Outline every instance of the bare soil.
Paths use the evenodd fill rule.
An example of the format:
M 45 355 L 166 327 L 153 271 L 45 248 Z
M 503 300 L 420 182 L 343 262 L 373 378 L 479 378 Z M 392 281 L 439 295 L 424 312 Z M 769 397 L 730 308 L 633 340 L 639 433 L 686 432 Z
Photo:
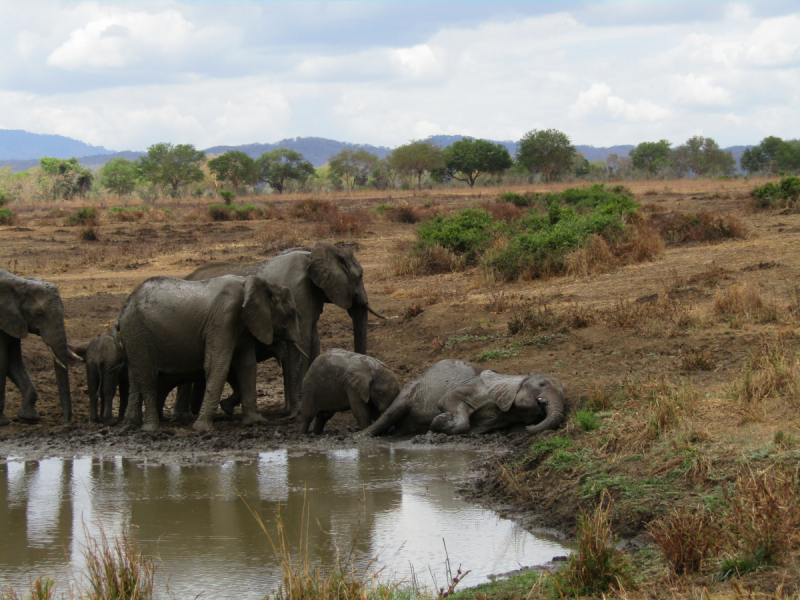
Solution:
M 777 431 L 798 435 L 798 412 L 783 404 L 760 407 L 749 417 L 730 391 L 751 351 L 765 340 L 779 337 L 795 344 L 798 334 L 795 309 L 800 278 L 800 215 L 774 212 L 751 213 L 747 208 L 749 190 L 759 182 L 711 181 L 636 182 L 627 184 L 649 213 L 706 211 L 737 216 L 747 228 L 747 237 L 711 244 L 698 243 L 667 247 L 662 258 L 583 277 L 570 276 L 502 284 L 488 281 L 479 268 L 440 275 L 408 277 L 395 276 L 392 266 L 400 242 L 415 239 L 414 225 L 390 222 L 373 211 L 381 203 L 415 207 L 422 213 L 445 212 L 493 199 L 506 189 L 359 194 L 326 199 L 361 218 L 364 231 L 359 236 L 330 234 L 325 223 L 291 218 L 291 206 L 304 196 L 279 198 L 274 203 L 276 217 L 268 220 L 209 222 L 202 202 L 175 201 L 148 212 L 140 222 L 120 222 L 104 210 L 96 229 L 98 241 L 82 241 L 80 227 L 63 226 L 64 217 L 78 204 L 21 206 L 14 226 L 0 228 L 0 266 L 19 275 L 34 275 L 57 284 L 64 300 L 67 332 L 72 340 L 97 336 L 111 323 L 128 294 L 144 279 L 156 275 L 184 276 L 209 260 L 261 261 L 288 247 L 311 244 L 318 239 L 351 245 L 362 266 L 371 305 L 390 319 L 369 321 L 369 353 L 393 367 L 405 383 L 442 358 L 473 360 L 489 349 L 508 349 L 511 357 L 486 361 L 488 368 L 514 374 L 538 371 L 554 374 L 565 383 L 572 413 L 603 390 L 644 388 L 661 378 L 675 386 L 687 381 L 697 396 L 680 425 L 702 430 L 704 444 L 697 445 L 725 480 L 740 459 L 771 447 Z M 5 413 L 13 422 L 0 430 L 0 454 L 30 457 L 79 454 L 149 456 L 176 462 L 206 462 L 267 449 L 297 445 L 326 446 L 381 443 L 353 438 L 355 423 L 348 413 L 336 415 L 320 438 L 301 438 L 293 423 L 277 417 L 284 400 L 278 368 L 272 361 L 259 366 L 258 403 L 269 424 L 248 429 L 219 413 L 214 432 L 198 436 L 188 427 L 168 423 L 159 434 L 127 433 L 89 423 L 85 373 L 81 364 L 71 365 L 74 423 L 63 427 L 49 350 L 33 335 L 23 342 L 24 359 L 38 390 L 41 422 L 31 425 L 15 420 L 21 396 L 9 381 Z M 594 505 L 600 496 L 577 494 L 588 479 L 579 469 L 547 469 L 529 460 L 526 480 L 518 469 L 510 480 L 498 465 L 523 461 L 533 439 L 521 433 L 511 432 L 454 442 L 485 446 L 496 457 L 486 461 L 487 476 L 467 491 L 529 521 L 529 526 L 571 532 L 581 510 Z M 689 504 L 720 482 L 685 480 L 667 494 L 615 518 L 616 529 L 627 536 L 642 535 L 646 524 L 673 507 Z M 734 285 L 749 284 L 777 306 L 777 318 L 764 323 L 746 316 L 716 316 L 714 299 Z M 602 429 L 584 434 L 573 419 L 561 431 L 543 436 L 572 436 L 587 448 L 602 449 L 617 474 L 640 479 L 659 476 L 657 460 L 628 461 L 609 451 Z M 319 324 L 322 348 L 352 348 L 352 333 L 346 312 L 327 304 Z M 509 335 L 508 323 L 524 308 L 535 304 L 560 317 L 538 331 Z M 634 408 L 614 403 L 601 413 L 601 423 L 619 423 Z M 685 357 L 698 352 L 712 359 L 712 370 L 692 370 Z M 645 307 L 633 321 L 621 326 L 613 315 L 632 306 Z M 439 436 L 421 436 L 412 443 L 454 443 Z M 531 186 L 513 191 L 559 189 L 563 186 Z M 763 582 L 763 589 L 778 586 L 775 578 Z M 511 488 L 522 480 L 526 493 Z M 588 323 L 573 317 L 589 314 Z

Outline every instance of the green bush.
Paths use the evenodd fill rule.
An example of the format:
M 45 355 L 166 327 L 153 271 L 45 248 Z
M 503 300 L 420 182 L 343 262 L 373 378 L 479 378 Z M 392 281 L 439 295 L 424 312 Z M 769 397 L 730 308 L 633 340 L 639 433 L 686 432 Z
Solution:
M 232 219 L 231 212 L 227 206 L 219 204 L 213 204 L 208 207 L 208 211 L 209 215 L 213 221 L 228 221 Z
M 235 196 L 234 192 L 228 191 L 220 191 L 219 194 L 223 199 L 226 205 L 229 206 L 232 204 L 232 201 Z
M 2 207 L 11 199 L 11 195 L 8 191 L 1 189 L 0 190 L 0 207 Z
M 92 207 L 81 207 L 78 211 L 67 216 L 65 223 L 68 226 L 79 226 L 97 225 L 97 217 L 95 209 Z
M 585 408 L 576 412 L 575 419 L 582 431 L 587 432 L 597 430 L 600 426 L 595 412 Z
M 500 195 L 497 199 L 497 203 L 510 203 L 521 208 L 529 207 L 533 205 L 539 195 L 528 192 L 524 194 L 519 194 L 512 192 L 507 192 Z
M 762 186 L 754 188 L 751 192 L 752 204 L 754 208 L 778 208 L 793 207 L 800 199 L 800 178 L 793 176 L 782 178 L 778 183 L 769 182 Z
M 10 209 L 4 208 L 0 208 L 0 225 L 11 225 L 14 220 L 14 215 Z
M 492 217 L 486 211 L 479 209 L 464 209 L 459 214 L 448 217 L 436 216 L 432 219 L 424 222 L 418 227 L 417 233 L 422 241 L 439 245 L 451 251 L 466 255 L 468 261 L 472 262 L 486 248 L 492 237 L 490 230 L 492 223 Z

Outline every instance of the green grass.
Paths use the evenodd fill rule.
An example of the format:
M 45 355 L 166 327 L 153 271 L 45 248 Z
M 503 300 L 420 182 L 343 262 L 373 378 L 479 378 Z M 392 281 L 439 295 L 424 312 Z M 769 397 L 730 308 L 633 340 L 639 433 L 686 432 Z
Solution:
M 97 224 L 97 217 L 95 209 L 92 207 L 82 207 L 75 212 L 67 216 L 65 222 L 66 226 L 84 226 Z
M 580 427 L 582 431 L 587 432 L 596 430 L 600 427 L 597 415 L 596 413 L 588 409 L 583 408 L 575 413 L 575 420 Z
M 515 351 L 507 349 L 490 349 L 481 353 L 477 356 L 477 360 L 482 362 L 490 360 L 503 359 L 507 359 L 512 357 L 516 355 Z
M 10 209 L 4 208 L 0 208 L 0 225 L 11 225 L 14 220 L 14 215 Z

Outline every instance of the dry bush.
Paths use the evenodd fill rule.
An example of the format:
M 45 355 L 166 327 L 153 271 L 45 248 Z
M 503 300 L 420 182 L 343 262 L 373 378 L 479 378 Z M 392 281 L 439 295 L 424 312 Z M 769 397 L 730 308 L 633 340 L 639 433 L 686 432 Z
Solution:
M 710 349 L 696 348 L 691 348 L 686 350 L 682 350 L 680 354 L 681 366 L 683 370 L 690 371 L 713 371 L 717 364 Z
M 578 530 L 576 542 L 576 549 L 570 556 L 564 569 L 552 576 L 561 596 L 580 596 L 604 594 L 611 591 L 634 587 L 630 563 L 627 557 L 616 548 L 617 539 L 612 532 L 610 515 L 611 511 L 611 504 L 606 495 L 605 504 L 602 500 L 591 514 L 585 512 L 578 518 Z
M 327 214 L 331 212 L 338 212 L 338 207 L 332 204 L 328 201 L 315 198 L 309 198 L 295 202 L 291 207 L 289 213 L 296 218 L 314 221 L 327 220 Z
M 389 221 L 410 224 L 414 224 L 423 220 L 423 217 L 419 210 L 409 206 L 404 206 L 400 207 L 395 207 L 387 209 L 382 213 Z
M 583 246 L 574 250 L 565 256 L 565 260 L 567 267 L 567 274 L 574 276 L 587 276 L 591 274 L 599 274 L 608 272 L 616 268 L 619 262 L 606 239 L 598 235 L 592 235 Z
M 584 407 L 595 412 L 601 412 L 609 410 L 613 405 L 617 398 L 617 391 L 616 386 L 612 386 L 607 384 L 594 383 L 589 386 L 587 397 L 583 404 Z
M 715 296 L 712 308 L 713 314 L 721 316 L 727 319 L 742 318 L 749 322 L 762 323 L 768 323 L 777 321 L 778 315 L 778 306 L 774 297 L 765 297 L 760 286 L 743 281 L 738 281 L 725 290 L 719 290 Z
M 791 399 L 795 405 L 800 394 L 800 359 L 796 351 L 790 349 L 781 337 L 760 342 L 750 354 L 739 375 L 734 381 L 732 387 L 732 395 L 743 406 L 749 405 L 769 399 L 782 398 Z
M 659 233 L 643 219 L 639 219 L 621 240 L 617 242 L 615 252 L 622 259 L 625 264 L 653 261 L 662 257 L 664 253 L 664 243 Z
M 512 309 L 521 297 L 517 297 L 502 290 L 490 290 L 490 297 L 484 307 L 487 312 L 495 314 L 500 314 Z
M 145 215 L 145 211 L 139 207 L 114 207 L 109 211 L 115 220 L 121 222 L 139 222 Z
M 363 235 L 364 231 L 364 226 L 369 220 L 367 213 L 362 210 L 358 210 L 347 213 L 343 213 L 334 207 L 334 210 L 329 210 L 321 214 L 323 215 L 322 222 L 317 224 L 314 230 L 316 235 L 323 236 L 327 234 L 344 235 L 355 237 Z
M 92 225 L 88 225 L 79 232 L 78 238 L 83 241 L 98 241 L 98 236 L 95 227 Z
M 415 276 L 457 272 L 463 270 L 466 266 L 466 260 L 465 256 L 457 254 L 437 245 L 426 245 L 422 246 L 407 242 L 399 242 L 397 251 L 391 258 L 392 269 L 396 276 Z
M 508 321 L 508 330 L 511 335 L 516 335 L 520 333 L 535 334 L 562 326 L 562 321 L 559 315 L 549 308 L 547 304 L 542 298 L 534 297 L 520 302 L 514 309 L 513 317 Z
M 521 219 L 523 217 L 524 211 L 519 207 L 511 203 L 484 202 L 481 206 L 486 212 L 490 214 L 495 221 L 501 221 L 510 222 Z
M 721 531 L 718 519 L 705 511 L 698 510 L 692 511 L 685 509 L 679 511 L 675 509 L 672 514 L 657 520 L 648 525 L 647 529 L 676 574 L 692 573 L 708 567 L 708 561 L 719 552 L 721 544 Z
M 600 317 L 610 327 L 615 327 L 623 329 L 631 329 L 646 335 L 664 335 L 671 336 L 688 327 L 692 323 L 689 314 L 690 306 L 664 292 L 653 297 L 649 297 L 633 302 L 620 301 L 612 307 L 601 312 Z
M 793 472 L 784 467 L 777 466 L 756 474 L 749 467 L 741 469 L 735 481 L 733 494 L 723 487 L 729 511 L 724 520 L 725 529 L 730 533 L 732 544 L 744 558 L 756 559 L 762 564 L 779 564 L 789 557 L 790 552 L 800 546 L 800 483 L 797 470 Z
M 674 212 L 651 216 L 650 221 L 668 245 L 675 245 L 689 243 L 714 242 L 726 239 L 741 238 L 747 236 L 747 229 L 743 223 L 738 217 L 728 214 L 719 214 L 715 215 L 707 211 L 700 211 L 696 213 L 688 213 Z
M 401 313 L 402 318 L 406 319 L 410 319 L 415 317 L 425 311 L 421 304 L 418 302 L 404 307 Z

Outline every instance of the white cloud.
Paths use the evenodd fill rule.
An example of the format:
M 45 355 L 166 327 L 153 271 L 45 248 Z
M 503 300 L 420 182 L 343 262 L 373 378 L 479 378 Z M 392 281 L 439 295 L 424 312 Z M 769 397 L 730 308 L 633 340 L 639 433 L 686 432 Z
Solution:
M 749 64 L 764 67 L 773 67 L 785 65 L 800 66 L 800 18 L 797 14 L 786 17 L 766 20 L 759 25 L 746 41 L 744 45 L 744 58 Z
M 650 122 L 662 120 L 670 114 L 669 109 L 658 105 L 648 100 L 642 100 L 632 103 L 626 101 L 618 96 L 613 95 L 609 86 L 604 83 L 595 83 L 587 90 L 579 94 L 577 101 L 569 108 L 570 116 L 577 119 L 602 116 L 634 122 L 639 122 L 643 121 Z
M 719 86 L 714 85 L 711 78 L 706 76 L 696 76 L 692 73 L 685 76 L 679 75 L 674 77 L 675 91 L 675 100 L 681 104 L 704 106 L 728 106 L 731 102 L 730 93 L 725 89 Z
M 412 77 L 423 77 L 435 75 L 440 72 L 440 65 L 431 47 L 426 44 L 422 44 L 409 48 L 401 48 L 393 51 L 393 57 L 399 65 L 401 70 Z

